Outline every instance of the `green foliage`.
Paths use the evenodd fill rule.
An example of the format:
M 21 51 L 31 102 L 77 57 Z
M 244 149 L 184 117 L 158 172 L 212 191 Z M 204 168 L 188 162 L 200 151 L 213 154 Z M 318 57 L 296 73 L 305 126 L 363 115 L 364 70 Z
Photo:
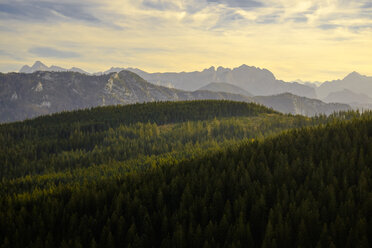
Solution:
M 278 114 L 257 105 L 222 101 L 197 101 L 190 102 L 138 104 L 132 106 L 100 108 L 39 118 L 34 120 L 0 126 L 0 170 L 1 174 L 0 195 L 0 247 L 332 247 L 369 247 L 372 243 L 372 169 L 372 113 L 347 112 L 311 118 Z
M 282 116 L 260 105 L 226 101 L 195 101 L 193 102 L 179 102 L 175 103 L 165 102 L 96 108 L 89 110 L 70 112 L 37 118 L 33 120 L 17 123 L 0 125 L 0 160 L 2 164 L 0 168 L 0 178 L 12 178 L 34 174 L 89 167 L 93 165 L 107 163 L 111 161 L 123 161 L 143 155 L 152 156 L 187 149 L 197 149 L 201 147 L 216 146 L 216 142 L 227 141 L 233 139 L 240 139 L 253 136 L 254 126 L 245 127 L 246 120 L 234 122 L 230 120 L 223 121 L 223 123 L 207 121 L 216 118 L 255 116 L 265 114 L 272 114 L 279 118 Z M 281 129 L 292 126 L 282 119 L 282 124 L 278 123 L 274 128 Z M 264 127 L 261 132 L 267 132 L 272 127 Z M 174 124 L 189 121 L 180 125 Z

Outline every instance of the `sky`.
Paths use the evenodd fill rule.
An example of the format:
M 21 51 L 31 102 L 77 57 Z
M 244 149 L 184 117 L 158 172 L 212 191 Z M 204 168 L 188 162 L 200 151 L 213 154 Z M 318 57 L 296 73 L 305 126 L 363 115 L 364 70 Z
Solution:
M 273 72 L 278 79 L 289 81 L 300 79 L 306 81 L 322 81 L 345 77 L 349 72 L 356 71 L 365 75 L 372 75 L 372 0 L 317 0 L 309 1 L 287 0 L 115 0 L 108 1 L 95 0 L 0 0 L 0 72 L 18 71 L 23 64 L 33 65 L 34 61 L 39 60 L 48 65 L 56 65 L 68 68 L 75 66 L 90 72 L 104 71 L 112 67 L 136 67 L 149 72 L 190 71 L 202 70 L 211 66 L 220 66 L 233 68 L 245 64 L 267 69 Z

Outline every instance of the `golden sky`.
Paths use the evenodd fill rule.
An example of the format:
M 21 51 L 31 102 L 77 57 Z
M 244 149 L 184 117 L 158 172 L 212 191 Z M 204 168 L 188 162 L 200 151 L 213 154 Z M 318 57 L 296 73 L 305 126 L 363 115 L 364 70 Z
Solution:
M 367 75 L 372 75 L 372 0 L 359 1 L 333 0 L 300 1 L 292 0 L 157 0 L 130 0 L 94 1 L 56 0 L 50 1 L 21 0 L 0 0 L 0 72 L 18 71 L 21 66 L 39 60 L 48 65 L 56 65 L 68 68 L 75 66 L 90 72 L 104 71 L 112 67 L 136 67 L 149 72 L 186 71 L 202 70 L 211 66 L 236 67 L 242 64 L 264 68 L 273 72 L 278 79 L 289 81 L 299 79 L 309 81 L 322 81 L 342 78 L 352 70 Z

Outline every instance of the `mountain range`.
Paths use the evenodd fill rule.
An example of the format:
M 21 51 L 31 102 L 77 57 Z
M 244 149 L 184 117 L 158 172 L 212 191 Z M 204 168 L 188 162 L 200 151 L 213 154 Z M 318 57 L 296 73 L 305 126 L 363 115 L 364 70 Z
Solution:
M 36 61 L 31 67 L 27 65 L 25 65 L 18 71 L 21 73 L 32 73 L 38 71 L 49 71 L 62 72 L 69 71 L 82 73 L 86 74 L 90 74 L 89 73 L 79 68 L 75 67 L 69 68 L 71 69 L 67 69 L 57 66 L 53 65 L 49 67 L 39 61 Z
M 237 93 L 248 96 L 265 96 L 286 93 L 291 93 L 295 95 L 307 97 L 321 100 L 325 102 L 336 102 L 349 104 L 356 108 L 372 108 L 372 77 L 364 76 L 356 72 L 351 73 L 342 79 L 323 82 L 312 83 L 299 80 L 295 82 L 286 82 L 276 79 L 273 73 L 266 69 L 262 69 L 251 66 L 243 65 L 233 69 L 221 67 L 216 68 L 212 66 L 208 69 L 200 71 L 173 73 L 149 73 L 136 68 L 127 68 L 113 67 L 106 71 L 91 74 L 96 76 L 108 74 L 125 70 L 131 71 L 137 74 L 147 81 L 153 84 L 190 91 L 200 90 L 199 89 L 222 92 Z M 30 73 L 37 71 L 72 71 L 89 74 L 84 70 L 74 67 L 70 69 L 66 69 L 56 66 L 49 67 L 38 61 L 32 66 L 23 66 L 19 72 Z
M 297 95 L 312 98 L 316 97 L 315 89 L 311 87 L 294 82 L 289 83 L 276 79 L 272 72 L 268 70 L 246 65 L 241 65 L 241 66 L 233 69 L 221 67 L 216 68 L 212 66 L 208 69 L 201 71 L 174 73 L 149 73 L 136 68 L 125 68 L 115 67 L 103 72 L 93 73 L 93 75 L 101 75 L 128 70 L 137 74 L 149 82 L 158 85 L 175 88 L 188 91 L 194 91 L 213 82 L 222 82 L 234 85 L 243 89 L 253 95 L 270 95 L 284 93 L 288 92 Z M 23 66 L 19 72 L 31 73 L 37 71 L 51 71 L 54 67 L 56 71 L 75 71 L 83 73 L 87 73 L 79 68 L 66 69 L 54 66 L 48 67 L 43 64 L 38 60 L 32 67 L 26 66 L 28 65 Z
M 233 69 L 221 67 L 211 67 L 202 71 L 174 73 L 149 73 L 136 69 L 127 68 L 136 73 L 149 82 L 161 85 L 172 85 L 173 87 L 185 90 L 195 90 L 207 85 L 212 82 L 222 82 L 237 86 L 243 89 L 253 95 L 270 95 L 284 93 L 288 92 L 300 96 L 312 98 L 316 97 L 315 89 L 298 83 L 289 83 L 276 79 L 274 75 L 269 70 L 243 65 Z
M 274 96 L 254 97 L 243 95 L 244 91 L 239 94 L 224 92 L 216 92 L 205 90 L 187 91 L 151 84 L 133 72 L 123 70 L 122 72 L 99 75 L 89 75 L 71 71 L 65 72 L 38 71 L 33 73 L 14 73 L 0 74 L 0 122 L 8 122 L 20 120 L 57 112 L 87 108 L 98 106 L 137 103 L 141 102 L 162 101 L 196 100 L 201 99 L 222 99 L 249 102 L 256 102 L 284 113 L 303 114 L 310 116 L 321 114 L 326 114 L 341 110 L 349 110 L 351 106 L 344 104 L 329 104 L 287 93 Z M 273 102 L 282 100 L 284 104 L 273 104 Z
M 356 72 L 352 72 L 344 78 L 340 80 L 327 81 L 321 84 L 316 90 L 317 96 L 321 99 L 326 99 L 331 97 L 333 93 L 343 92 L 343 96 L 336 99 L 346 103 L 358 101 L 361 103 L 371 103 L 372 93 L 372 77 L 365 76 L 360 74 Z
M 127 68 L 142 77 L 146 80 L 155 84 L 171 86 L 177 88 L 190 90 L 194 90 L 206 87 L 211 89 L 216 88 L 216 84 L 211 87 L 210 83 L 214 82 L 225 83 L 225 89 L 227 84 L 241 88 L 241 94 L 248 93 L 255 96 L 266 96 L 287 93 L 299 96 L 321 100 L 327 102 L 352 104 L 355 108 L 364 107 L 370 108 L 372 101 L 372 77 L 364 76 L 356 72 L 352 72 L 342 79 L 324 82 L 319 84 L 315 84 L 307 82 L 286 82 L 281 80 L 277 80 L 273 74 L 269 70 L 243 65 L 233 69 L 218 67 L 216 70 L 214 67 L 198 72 L 164 73 L 148 73 L 138 69 Z M 346 90 L 349 94 L 344 94 Z M 223 91 L 220 84 L 219 88 Z

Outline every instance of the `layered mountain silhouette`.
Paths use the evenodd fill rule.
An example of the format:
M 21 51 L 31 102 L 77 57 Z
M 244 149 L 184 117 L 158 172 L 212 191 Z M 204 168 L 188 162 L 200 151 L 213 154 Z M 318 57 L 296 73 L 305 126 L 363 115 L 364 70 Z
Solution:
M 200 90 L 206 90 L 214 92 L 225 92 L 229 93 L 238 94 L 244 95 L 249 97 L 253 97 L 253 95 L 247 91 L 237 86 L 231 84 L 220 82 L 213 82 L 199 89 Z
M 160 101 L 195 100 L 204 99 L 222 99 L 249 102 L 258 102 L 274 109 L 285 113 L 313 115 L 324 113 L 329 113 L 340 110 L 347 110 L 351 108 L 347 105 L 343 104 L 327 104 L 323 103 L 322 108 L 317 109 L 313 106 L 318 106 L 320 101 L 306 98 L 293 96 L 288 101 L 288 94 L 273 96 L 277 101 L 286 101 L 282 105 L 278 104 L 272 104 L 268 95 L 266 98 L 260 97 L 251 97 L 240 94 L 236 94 L 224 92 L 215 92 L 206 90 L 186 91 L 156 85 L 148 82 L 133 72 L 128 71 L 124 71 L 97 76 L 84 74 L 75 72 L 60 72 L 39 71 L 32 73 L 14 73 L 0 74 L 0 122 L 8 122 L 20 120 L 67 110 L 74 110 L 98 106 L 122 104 L 129 104 L 141 102 Z
M 266 106 L 274 109 L 280 112 L 285 113 L 298 114 L 308 116 L 313 116 L 319 114 L 324 114 L 328 115 L 334 112 L 342 111 L 351 109 L 349 105 L 345 104 L 333 103 L 326 103 L 315 99 L 311 99 L 304 97 L 297 96 L 289 93 L 284 93 L 279 95 L 267 96 L 258 96 L 254 97 L 256 102 Z
M 314 88 L 297 83 L 289 83 L 276 79 L 274 75 L 269 70 L 245 65 L 233 69 L 221 67 L 215 68 L 216 67 L 211 67 L 202 71 L 174 73 L 149 73 L 136 69 L 127 68 L 136 73 L 149 82 L 162 85 L 171 85 L 176 88 L 187 90 L 195 90 L 207 85 L 211 82 L 225 82 L 237 86 L 254 95 L 270 95 L 288 92 L 294 94 L 311 98 L 315 98 L 316 94 Z
M 323 83 L 316 89 L 317 95 L 319 99 L 324 99 L 329 98 L 331 93 L 340 92 L 346 90 L 350 93 L 348 95 L 344 94 L 344 96 L 349 96 L 353 97 L 350 99 L 347 97 L 342 99 L 345 102 L 352 102 L 352 98 L 354 98 L 356 94 L 361 94 L 365 95 L 370 98 L 372 98 L 372 77 L 365 76 L 360 74 L 356 72 L 349 73 L 344 79 L 338 80 L 328 81 Z M 364 101 L 365 96 L 358 100 Z
M 221 67 L 216 68 L 212 66 L 208 69 L 202 71 L 171 73 L 149 73 L 136 68 L 125 68 L 113 67 L 107 71 L 95 73 L 92 75 L 100 75 L 127 70 L 134 72 L 149 82 L 158 85 L 177 88 L 182 90 L 193 91 L 205 86 L 212 82 L 223 82 L 237 86 L 254 95 L 270 95 L 288 92 L 294 94 L 311 98 L 315 98 L 316 94 L 314 88 L 297 83 L 288 83 L 281 80 L 277 80 L 273 74 L 269 70 L 245 65 L 233 69 Z M 45 68 L 49 68 L 45 66 L 37 66 L 33 69 L 25 70 L 25 66 L 19 71 L 29 73 L 38 70 L 45 70 L 50 71 L 50 69 L 42 69 Z M 57 71 L 68 70 L 62 68 Z M 35 62 L 39 65 L 42 62 Z
M 372 98 L 365 94 L 360 93 L 356 93 L 352 91 L 347 89 L 343 89 L 343 90 L 332 92 L 328 94 L 328 96 L 323 99 L 326 102 L 341 102 L 350 104 L 359 103 L 368 104 L 372 104 Z
M 136 68 L 127 68 L 113 67 L 106 71 L 90 74 L 83 70 L 75 67 L 68 69 L 56 66 L 48 66 L 37 60 L 32 67 L 26 65 L 21 68 L 20 72 L 25 73 L 32 73 L 38 71 L 54 71 L 63 72 L 70 71 L 83 73 L 87 75 L 101 76 L 127 70 L 135 73 L 147 81 L 155 85 L 187 91 L 205 90 L 213 92 L 223 92 L 242 95 L 246 97 L 280 95 L 289 93 L 295 96 L 300 96 L 317 99 L 327 103 L 343 103 L 348 104 L 355 109 L 372 109 L 372 77 L 364 76 L 356 72 L 352 72 L 343 79 L 314 84 L 301 81 L 288 83 L 281 80 L 277 80 L 273 74 L 268 70 L 251 66 L 243 65 L 233 69 L 221 67 L 216 68 L 212 67 L 201 71 L 172 73 L 149 73 Z
M 32 73 L 38 71 L 50 71 L 61 72 L 70 71 L 82 73 L 86 74 L 90 74 L 89 73 L 79 68 L 73 67 L 69 69 L 61 68 L 63 67 L 55 66 L 53 65 L 49 67 L 39 61 L 36 61 L 31 67 L 27 65 L 25 65 L 18 71 L 21 73 Z
M 357 108 L 359 106 L 368 106 L 371 104 L 369 98 L 372 98 L 372 77 L 364 76 L 356 72 L 352 72 L 343 79 L 339 80 L 327 81 L 323 83 L 311 83 L 298 80 L 295 82 L 285 82 L 281 80 L 277 80 L 273 74 L 269 70 L 245 65 L 243 65 L 233 69 L 221 67 L 216 68 L 212 66 L 208 69 L 201 71 L 173 73 L 149 73 L 136 68 L 127 68 L 113 67 L 106 71 L 91 74 L 96 76 L 127 70 L 134 72 L 149 82 L 158 85 L 190 91 L 194 91 L 200 89 L 221 92 L 238 93 L 237 90 L 240 89 L 239 94 L 248 96 L 255 95 L 265 96 L 285 93 L 317 99 L 327 102 L 337 102 L 351 104 Z M 48 67 L 38 60 L 32 67 L 24 66 L 19 72 L 30 73 L 37 71 L 74 71 L 89 74 L 83 70 L 76 68 L 67 69 L 56 66 Z

